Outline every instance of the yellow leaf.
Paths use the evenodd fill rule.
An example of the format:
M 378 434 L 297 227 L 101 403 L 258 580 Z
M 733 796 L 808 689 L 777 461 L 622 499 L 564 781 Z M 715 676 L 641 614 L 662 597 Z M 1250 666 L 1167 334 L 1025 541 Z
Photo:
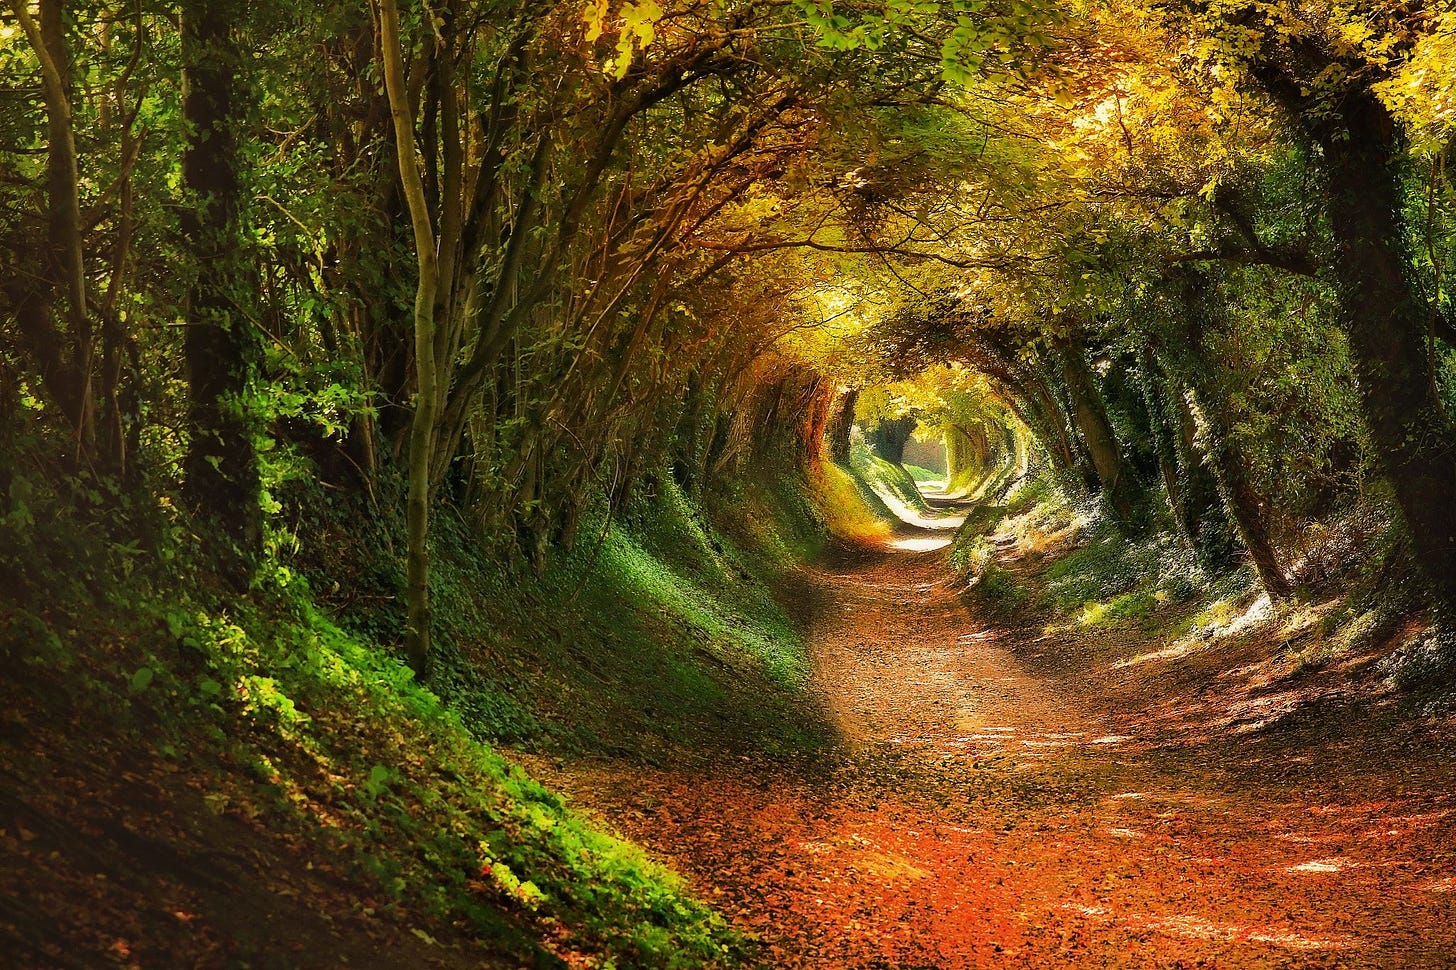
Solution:
M 589 43 L 595 42 L 603 34 L 605 21 L 608 11 L 608 0 L 589 0 L 582 10 L 581 18 L 585 26 L 585 40 Z

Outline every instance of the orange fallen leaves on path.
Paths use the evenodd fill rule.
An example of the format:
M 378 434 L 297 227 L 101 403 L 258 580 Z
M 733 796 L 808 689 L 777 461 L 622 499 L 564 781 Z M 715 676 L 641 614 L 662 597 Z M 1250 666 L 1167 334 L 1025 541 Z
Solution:
M 743 754 L 704 768 L 651 769 L 613 762 L 556 763 L 530 758 L 534 770 L 677 867 L 741 929 L 761 940 L 764 966 L 877 970 L 978 967 L 1450 967 L 1456 948 L 1456 797 L 1456 757 L 1430 724 L 1342 698 L 1259 732 L 1239 731 L 1217 711 L 1248 703 L 1214 673 L 1169 672 L 1180 656 L 1132 666 L 1118 659 L 1149 653 L 1148 644 L 1049 642 L 1041 630 L 987 628 L 962 606 L 935 551 L 903 547 L 847 557 L 814 573 L 816 610 L 808 619 L 814 693 L 841 736 L 836 750 L 799 761 Z

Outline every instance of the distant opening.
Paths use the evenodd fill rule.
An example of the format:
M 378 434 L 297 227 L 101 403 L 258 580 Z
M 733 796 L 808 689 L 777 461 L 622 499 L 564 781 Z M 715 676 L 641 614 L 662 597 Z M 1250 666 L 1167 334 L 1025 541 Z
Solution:
M 932 473 L 933 477 L 943 480 L 947 473 L 947 459 L 944 441 L 939 434 L 925 436 L 925 440 L 921 440 L 922 424 L 906 444 L 904 451 L 903 464 L 908 468 L 914 467 Z M 916 475 L 917 481 L 921 481 L 921 476 Z

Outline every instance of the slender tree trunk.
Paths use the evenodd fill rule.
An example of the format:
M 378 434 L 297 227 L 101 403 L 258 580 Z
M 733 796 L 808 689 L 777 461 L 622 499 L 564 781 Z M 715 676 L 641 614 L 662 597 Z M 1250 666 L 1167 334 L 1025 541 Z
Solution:
M 44 0 L 39 4 L 40 32 L 49 69 L 44 68 L 49 148 L 47 163 L 48 213 L 48 242 L 66 300 L 73 347 L 77 394 L 74 414 L 77 462 L 90 453 L 94 438 L 95 406 L 93 382 L 95 342 L 87 300 L 79 191 L 79 161 L 75 142 L 72 105 L 73 73 L 70 53 L 65 34 L 65 0 Z
M 1144 370 L 1148 412 L 1152 421 L 1160 469 L 1167 491 L 1170 511 L 1178 532 L 1187 542 L 1205 568 L 1217 574 L 1233 567 L 1236 549 L 1234 532 L 1209 461 L 1197 444 L 1197 428 L 1186 390 L 1152 354 L 1146 354 L 1141 365 Z
M 402 59 L 398 9 L 395 0 L 379 0 L 378 5 L 384 72 L 394 130 L 399 174 L 411 217 L 418 267 L 418 277 L 414 308 L 416 399 L 410 430 L 407 511 L 407 609 L 406 654 L 419 678 L 429 677 L 432 656 L 431 635 L 429 524 L 433 488 L 431 482 L 432 448 L 436 430 L 439 394 L 435 349 L 437 322 L 434 315 L 439 278 L 434 234 L 417 155 L 414 127 Z
M 1032 466 L 1032 459 L 1028 438 L 1008 426 L 1005 431 L 1007 439 L 1007 445 L 1014 464 L 1014 479 L 1019 480 L 1024 478 L 1030 473 Z
M 1187 393 L 1182 387 L 1174 386 L 1170 388 L 1169 404 L 1176 422 L 1173 438 L 1176 454 L 1179 497 L 1176 516 L 1203 566 L 1215 573 L 1227 570 L 1234 564 L 1235 546 L 1233 527 L 1219 491 L 1219 480 L 1210 466 L 1212 460 L 1199 449 L 1196 439 L 1196 422 L 1189 403 Z M 1265 564 L 1259 574 L 1263 580 L 1266 571 L 1272 576 L 1284 577 L 1271 546 L 1259 551 L 1256 561 Z M 1252 508 L 1245 511 L 1262 523 L 1262 511 L 1256 500 Z M 1267 531 L 1260 525 L 1252 526 L 1252 534 L 1263 535 L 1267 544 Z M 1234 463 L 1241 470 L 1242 458 L 1235 456 Z
M 41 66 L 48 139 L 46 174 L 47 206 L 47 243 L 40 273 L 45 282 L 36 287 L 7 286 L 16 296 L 18 322 L 32 349 L 49 392 L 73 426 L 78 466 L 89 456 L 94 428 L 94 397 L 91 385 L 91 367 L 94 345 L 86 288 L 81 215 L 79 203 L 80 174 L 74 129 L 72 61 L 65 33 L 65 0 L 40 0 L 37 19 L 32 17 L 26 0 L 10 0 L 10 10 L 16 16 Z M 56 326 L 51 300 L 57 290 L 65 297 L 67 330 L 64 338 Z
M 197 272 L 189 297 L 189 321 L 185 341 L 192 439 L 186 457 L 186 492 L 193 507 L 217 526 L 225 540 L 221 555 L 223 569 L 235 582 L 246 583 L 262 548 L 258 469 L 246 399 L 259 355 L 259 340 L 244 308 L 250 288 L 242 220 L 237 131 L 242 123 L 241 82 L 243 60 L 233 33 L 237 4 L 231 0 L 189 0 L 182 10 L 183 110 L 192 132 L 182 163 L 184 183 L 192 199 L 181 215 L 182 230 L 196 259 Z
M 1247 473 L 1248 462 L 1232 438 L 1221 411 L 1212 401 L 1206 407 L 1195 393 L 1193 404 L 1203 419 L 1211 469 L 1218 483 L 1221 494 L 1262 585 L 1272 598 L 1285 599 L 1292 593 L 1292 585 L 1282 565 L 1268 528 L 1262 500 Z
M 1178 411 L 1180 459 L 1182 480 L 1190 507 L 1189 520 L 1197 519 L 1200 530 L 1205 524 L 1211 529 L 1205 541 L 1216 565 L 1221 551 L 1206 479 L 1198 472 L 1202 466 L 1212 476 L 1217 492 L 1265 590 L 1275 599 L 1290 596 L 1292 588 L 1268 529 L 1263 502 L 1248 475 L 1248 462 L 1233 438 L 1226 401 L 1212 375 L 1216 372 L 1208 346 L 1208 327 L 1221 310 L 1204 274 L 1190 268 L 1182 271 L 1183 330 L 1172 343 L 1174 353 L 1161 358 L 1170 379 L 1170 392 Z M 1195 436 L 1200 416 L 1207 446 L 1200 462 Z
M 1177 438 L 1179 430 L 1174 419 L 1174 411 L 1164 379 L 1149 355 L 1144 355 L 1139 365 L 1144 375 L 1143 386 L 1145 405 L 1149 418 L 1150 434 L 1157 460 L 1158 472 L 1164 487 L 1169 512 L 1179 533 L 1192 544 L 1194 530 L 1186 515 L 1187 508 L 1179 475 Z

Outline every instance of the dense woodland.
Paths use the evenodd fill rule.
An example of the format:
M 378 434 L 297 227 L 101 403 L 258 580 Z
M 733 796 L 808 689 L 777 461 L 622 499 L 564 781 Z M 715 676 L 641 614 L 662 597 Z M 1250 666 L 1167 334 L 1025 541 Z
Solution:
M 468 649 L 461 577 L 489 571 L 501 609 L 534 609 L 554 581 L 581 592 L 595 558 L 680 497 L 679 525 L 719 551 L 758 494 L 832 528 L 854 452 L 899 466 L 911 437 L 943 443 L 947 492 L 989 498 L 1034 480 L 1089 516 L 1105 542 L 1170 549 L 1192 583 L 1243 574 L 1277 606 L 1346 596 L 1387 631 L 1416 622 L 1426 638 L 1416 680 L 1444 684 L 1456 587 L 1456 315 L 1445 267 L 1456 257 L 1456 184 L 1447 165 L 1456 127 L 1456 12 L 1447 3 L 1352 0 L 886 0 L 645 0 L 362 2 L 10 0 L 0 14 L 0 622 L 12 668 L 35 680 L 23 717 L 75 734 L 96 704 L 153 741 L 171 724 L 261 718 L 294 743 L 293 663 L 333 693 L 357 665 L 356 702 L 382 719 L 423 719 L 483 747 L 506 732 L 472 722 L 471 688 L 496 674 Z M 586 921 L 595 928 L 552 951 L 617 952 L 622 966 L 655 965 L 718 925 L 671 889 L 616 910 L 589 900 L 538 913 L 530 856 L 518 831 L 485 855 L 483 876 L 533 940 Z M 362 829 L 398 776 L 382 754 L 356 762 Z M 289 774 L 274 742 L 259 777 Z M 654 932 L 611 933 L 652 909 Z M 368 692 L 386 681 L 404 708 Z

